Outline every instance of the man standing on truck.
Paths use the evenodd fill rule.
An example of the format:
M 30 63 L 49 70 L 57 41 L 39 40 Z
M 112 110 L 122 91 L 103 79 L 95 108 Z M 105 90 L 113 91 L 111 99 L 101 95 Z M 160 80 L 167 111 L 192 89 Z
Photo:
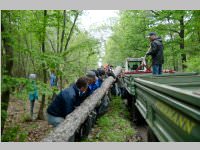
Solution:
M 163 45 L 162 40 L 159 36 L 158 38 L 155 32 L 152 32 L 148 34 L 150 35 L 148 36 L 151 43 L 150 49 L 149 50 L 146 54 L 146 56 L 151 55 L 152 57 L 152 63 L 153 75 L 158 75 L 162 74 L 162 64 L 164 63 L 163 48 L 164 48 Z

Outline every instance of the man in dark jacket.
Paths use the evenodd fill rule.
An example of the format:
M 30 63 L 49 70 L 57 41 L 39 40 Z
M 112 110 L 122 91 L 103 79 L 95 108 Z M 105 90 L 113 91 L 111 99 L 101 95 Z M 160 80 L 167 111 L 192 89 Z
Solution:
M 86 77 L 82 77 L 78 79 L 76 83 L 65 89 L 58 94 L 47 110 L 47 115 L 49 124 L 51 124 L 55 127 L 63 121 L 65 117 L 75 109 L 75 107 L 79 106 L 81 102 L 81 98 L 83 94 L 87 89 L 88 86 Z
M 151 55 L 152 57 L 152 63 L 153 73 L 154 75 L 158 75 L 162 74 L 162 65 L 164 62 L 163 49 L 164 49 L 162 41 L 162 39 L 156 36 L 156 33 L 152 32 L 150 34 L 149 32 L 149 37 L 151 44 L 150 50 L 146 53 L 146 56 Z

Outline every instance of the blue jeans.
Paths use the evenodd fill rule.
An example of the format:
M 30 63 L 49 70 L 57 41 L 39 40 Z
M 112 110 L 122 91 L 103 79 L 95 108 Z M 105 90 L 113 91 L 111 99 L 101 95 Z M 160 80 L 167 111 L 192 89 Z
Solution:
M 31 118 L 33 118 L 34 108 L 34 106 L 35 100 L 31 100 L 30 103 L 30 112 Z
M 152 66 L 153 70 L 153 75 L 161 75 L 162 73 L 162 64 L 158 64 L 160 65 L 154 65 Z
M 60 123 L 64 121 L 64 118 L 60 117 L 58 117 L 51 115 L 47 113 L 47 117 L 49 125 L 50 124 L 54 126 L 52 127 L 57 127 Z

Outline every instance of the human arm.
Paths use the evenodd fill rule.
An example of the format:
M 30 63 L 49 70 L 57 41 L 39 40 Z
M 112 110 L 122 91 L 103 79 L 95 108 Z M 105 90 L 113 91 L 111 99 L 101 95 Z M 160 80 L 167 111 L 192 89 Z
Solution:
M 151 48 L 150 49 L 146 54 L 146 56 L 151 55 L 153 55 L 157 53 L 158 51 L 158 47 L 156 43 L 154 42 L 151 43 Z

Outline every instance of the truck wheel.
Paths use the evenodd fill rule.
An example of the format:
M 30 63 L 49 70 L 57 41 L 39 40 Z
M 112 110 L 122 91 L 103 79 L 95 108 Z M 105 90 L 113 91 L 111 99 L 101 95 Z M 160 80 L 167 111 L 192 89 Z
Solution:
M 137 126 L 140 125 L 142 125 L 144 122 L 144 120 L 142 116 L 136 106 L 134 106 L 132 111 L 132 115 L 133 121 Z
M 145 120 L 141 114 L 138 109 L 135 105 L 135 97 L 133 97 L 134 99 L 133 98 L 132 109 L 132 117 L 133 121 L 136 125 L 137 126 L 145 124 Z
M 147 141 L 150 142 L 159 142 L 157 138 L 150 127 L 148 125 L 147 132 Z
M 124 88 L 122 88 L 121 91 L 121 98 L 123 99 L 127 99 L 127 95 L 128 93 L 126 89 Z
M 132 110 L 132 104 L 134 99 L 132 95 L 128 93 L 127 96 L 127 106 L 129 111 L 131 112 Z

